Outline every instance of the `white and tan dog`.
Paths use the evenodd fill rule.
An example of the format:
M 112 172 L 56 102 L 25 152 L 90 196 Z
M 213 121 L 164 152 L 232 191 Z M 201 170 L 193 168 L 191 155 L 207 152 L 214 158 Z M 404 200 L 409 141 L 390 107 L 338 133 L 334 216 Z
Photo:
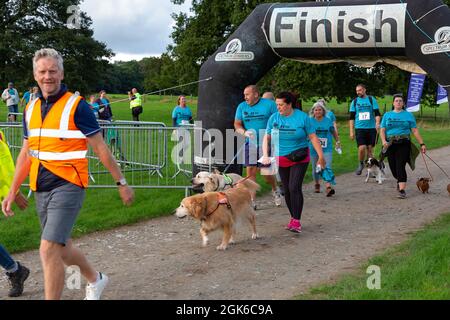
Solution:
M 227 189 L 223 192 L 207 192 L 188 197 L 183 199 L 175 214 L 179 218 L 190 216 L 197 220 L 201 221 L 201 225 L 200 232 L 204 247 L 209 243 L 208 234 L 218 229 L 223 229 L 223 236 L 221 244 L 217 248 L 217 250 L 226 250 L 229 244 L 234 242 L 237 220 L 247 220 L 251 227 L 252 235 L 252 240 L 258 237 L 256 229 L 256 216 L 252 204 L 251 193 L 258 191 L 260 187 L 257 183 L 247 180 L 248 184 L 239 184 L 234 188 Z
M 223 191 L 230 188 L 236 184 L 240 181 L 248 188 L 250 187 L 250 183 L 247 183 L 248 180 L 243 181 L 244 179 L 243 177 L 237 174 L 232 173 L 224 175 L 216 170 L 212 173 L 205 171 L 199 172 L 192 180 L 192 186 L 194 191 L 199 193 L 204 192 L 212 192 Z

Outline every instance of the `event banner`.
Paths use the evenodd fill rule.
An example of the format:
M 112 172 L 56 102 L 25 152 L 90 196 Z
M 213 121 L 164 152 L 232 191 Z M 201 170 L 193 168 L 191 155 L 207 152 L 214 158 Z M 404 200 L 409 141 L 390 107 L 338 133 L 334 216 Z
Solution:
M 447 92 L 444 87 L 443 87 L 440 85 L 438 85 L 437 92 L 437 103 L 438 105 L 441 104 L 448 102 L 448 96 Z
M 420 111 L 420 103 L 423 91 L 424 84 L 426 76 L 423 74 L 418 74 L 412 73 L 411 76 L 408 92 L 407 107 L 407 111 L 412 112 L 416 112 Z

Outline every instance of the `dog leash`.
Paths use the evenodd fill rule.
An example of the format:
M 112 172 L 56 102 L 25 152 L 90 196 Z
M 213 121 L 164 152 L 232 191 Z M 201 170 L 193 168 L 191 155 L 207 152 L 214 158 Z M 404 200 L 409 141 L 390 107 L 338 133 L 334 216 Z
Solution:
M 246 177 L 246 178 L 240 180 L 231 186 L 233 187 L 237 186 L 237 185 L 242 183 L 249 179 L 250 179 L 250 177 Z
M 227 166 L 223 172 L 223 174 L 226 174 L 229 169 L 233 163 L 237 158 L 242 151 L 242 150 L 245 146 L 245 144 L 243 144 L 234 157 L 231 161 L 229 165 Z
M 434 180 L 428 167 L 427 160 L 426 162 L 425 156 L 423 152 L 421 152 L 422 156 L 424 162 L 429 175 L 430 175 L 431 180 L 430 181 L 432 182 Z
M 425 157 L 426 156 L 440 169 L 449 180 L 450 180 L 450 176 L 446 173 L 444 169 L 435 162 L 429 155 L 425 153 Z
M 375 144 L 375 146 L 378 144 L 380 135 L 379 132 L 377 132 Z

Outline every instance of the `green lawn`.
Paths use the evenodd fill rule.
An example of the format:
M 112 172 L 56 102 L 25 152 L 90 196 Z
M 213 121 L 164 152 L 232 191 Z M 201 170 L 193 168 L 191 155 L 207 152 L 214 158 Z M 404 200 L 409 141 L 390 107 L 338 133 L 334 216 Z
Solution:
M 429 300 L 450 300 L 450 214 L 447 214 L 411 237 L 410 240 L 387 251 L 383 254 L 370 259 L 356 274 L 345 276 L 335 284 L 326 285 L 312 289 L 308 294 L 297 297 L 297 299 L 358 300 L 408 300 L 412 299 Z M 370 274 L 366 274 L 367 268 L 373 265 L 380 267 L 381 275 L 381 290 L 368 290 L 367 281 Z
M 115 189 L 109 190 L 88 189 L 86 199 L 75 229 L 74 238 L 95 231 L 111 229 L 117 226 L 133 223 L 151 218 L 170 214 L 178 205 L 180 201 L 184 196 L 184 191 L 152 190 L 136 190 L 136 203 L 130 208 L 124 208 Z M 39 227 L 34 208 L 33 200 L 31 200 L 29 209 L 23 212 L 16 211 L 16 216 L 11 219 L 0 218 L 0 242 L 12 252 L 17 252 L 37 248 L 39 241 Z M 151 96 L 145 102 L 142 120 L 151 121 L 162 121 L 171 126 L 171 112 L 176 103 L 177 97 L 167 97 Z M 349 140 L 347 121 L 340 121 L 339 126 L 343 150 L 343 154 L 334 156 L 334 167 L 336 174 L 340 174 L 352 171 L 356 168 L 356 151 L 355 142 Z M 437 122 L 425 121 L 420 123 L 421 132 L 429 148 L 437 148 L 450 144 L 448 137 L 450 130 L 448 122 Z M 116 119 L 132 120 L 127 101 L 112 105 L 114 114 Z M 0 103 L 0 119 L 6 118 L 5 106 Z M 192 106 L 194 114 L 196 110 L 196 99 L 188 100 L 188 105 Z M 267 192 L 270 188 L 259 180 L 263 187 L 262 192 Z M 111 96 L 112 101 L 125 98 L 123 96 Z M 311 175 L 309 171 L 305 182 L 311 181 Z
M 176 105 L 178 96 L 165 96 L 154 95 L 150 96 L 144 96 L 144 111 L 140 118 L 143 121 L 152 121 L 163 122 L 170 126 L 172 125 L 171 114 L 173 109 Z M 109 97 L 112 103 L 112 107 L 115 119 L 120 120 L 132 120 L 131 112 L 127 101 L 119 101 L 127 98 L 127 95 L 110 95 Z M 435 115 L 435 110 L 439 120 L 443 120 L 450 121 L 449 105 L 446 103 L 441 105 L 436 109 L 428 107 L 423 107 L 421 112 L 414 114 L 418 120 L 422 118 L 429 120 L 433 119 Z M 328 103 L 328 107 L 336 113 L 341 118 L 347 117 L 350 101 L 342 103 L 337 103 L 336 99 L 331 99 Z M 378 97 L 377 100 L 382 113 L 389 111 L 392 104 L 392 96 L 386 96 L 384 97 Z M 195 116 L 197 110 L 197 97 L 187 97 L 187 103 Z M 5 121 L 6 117 L 6 105 L 0 100 L 0 121 Z M 309 111 L 315 101 L 313 98 L 304 102 L 304 111 Z

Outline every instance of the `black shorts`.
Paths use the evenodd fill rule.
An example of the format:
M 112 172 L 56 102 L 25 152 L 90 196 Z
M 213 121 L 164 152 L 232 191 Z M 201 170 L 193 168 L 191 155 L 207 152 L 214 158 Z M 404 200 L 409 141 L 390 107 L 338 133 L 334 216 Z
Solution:
M 356 129 L 356 141 L 358 146 L 375 146 L 376 143 L 377 131 L 376 129 Z

